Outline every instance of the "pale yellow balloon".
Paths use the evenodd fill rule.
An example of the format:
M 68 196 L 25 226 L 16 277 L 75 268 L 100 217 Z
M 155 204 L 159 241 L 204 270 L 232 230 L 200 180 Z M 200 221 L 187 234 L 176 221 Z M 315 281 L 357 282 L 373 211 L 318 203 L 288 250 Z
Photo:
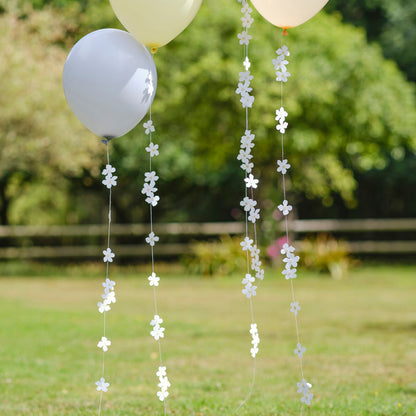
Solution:
M 251 0 L 252 4 L 263 17 L 276 26 L 286 29 L 297 26 L 307 21 L 320 11 L 326 4 L 329 0 Z
M 154 50 L 168 43 L 184 30 L 191 22 L 199 10 L 202 0 L 110 0 L 111 5 L 117 17 L 124 26 L 138 41 Z

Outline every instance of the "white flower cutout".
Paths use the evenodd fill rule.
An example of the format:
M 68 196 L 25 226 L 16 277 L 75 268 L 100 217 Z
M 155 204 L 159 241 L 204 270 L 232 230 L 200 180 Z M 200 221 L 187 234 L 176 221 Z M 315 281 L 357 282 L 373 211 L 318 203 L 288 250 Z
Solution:
M 285 243 L 282 248 L 281 250 L 281 254 L 284 255 L 288 255 L 289 253 L 293 253 L 295 250 L 295 248 L 287 243 Z
M 249 274 L 246 274 L 244 279 L 242 280 L 242 284 L 245 285 L 248 283 L 253 283 L 255 280 L 255 278 Z
M 254 19 L 249 15 L 251 14 L 246 13 L 241 19 L 243 28 L 247 28 L 246 29 L 250 28 L 252 23 L 253 23 Z M 250 38 L 251 40 L 251 37 Z
M 309 393 L 309 389 L 313 386 L 304 379 L 301 379 L 303 380 L 299 383 L 297 383 L 298 390 L 296 391 L 301 394 L 306 395 Z
M 107 248 L 106 250 L 103 250 L 104 257 L 103 260 L 105 262 L 113 262 L 113 257 L 114 259 L 115 255 L 112 251 L 111 248 Z
M 147 122 L 143 123 L 143 127 L 145 128 L 145 134 L 150 134 L 150 133 L 155 131 L 155 126 L 154 128 L 152 120 L 148 120 Z
M 277 50 L 276 49 L 276 53 L 277 55 L 290 56 L 290 53 L 287 46 L 285 45 L 282 46 L 282 47 Z
M 159 241 L 159 237 L 154 234 L 156 233 L 152 232 L 150 233 L 149 234 L 147 238 L 146 236 L 146 241 L 150 246 L 154 246 L 155 244 L 155 243 Z
M 145 148 L 145 149 L 149 154 L 150 152 L 150 157 L 158 156 L 159 154 L 159 150 L 158 152 L 159 145 L 151 142 L 148 147 Z
M 287 126 L 288 128 L 288 123 L 286 122 L 282 122 L 282 120 L 280 120 L 279 124 L 276 125 L 276 129 L 281 133 L 284 134 L 286 130 Z
M 243 30 L 245 31 L 243 31 L 237 35 L 237 36 L 239 40 L 239 44 L 242 45 L 249 45 L 249 42 L 252 38 L 252 36 L 247 33 L 247 31 Z
M 282 272 L 283 275 L 285 275 L 285 279 L 287 280 L 297 278 L 296 269 L 284 269 Z
M 108 174 L 102 182 L 109 190 L 112 187 L 117 185 L 117 176 L 113 176 L 110 174 Z
M 112 291 L 116 283 L 108 278 L 106 278 L 106 281 L 102 283 L 102 284 L 104 288 L 106 293 Z
M 246 187 L 249 188 L 253 188 L 253 189 L 257 188 L 259 181 L 257 178 L 256 180 L 252 174 L 251 174 L 246 178 L 244 180 L 246 183 Z
M 165 377 L 167 373 L 166 372 L 166 366 L 159 366 L 158 371 L 156 374 L 156 376 L 160 378 Z
M 110 385 L 110 384 L 105 381 L 105 378 L 101 377 L 101 379 L 95 383 L 97 387 L 96 388 L 97 391 L 107 392 Z
M 255 98 L 254 96 L 250 96 L 248 93 L 244 93 L 246 94 L 243 94 L 240 100 L 240 101 L 242 104 L 243 108 L 252 108 L 253 103 Z
M 99 312 L 102 313 L 106 312 L 110 310 L 111 310 L 111 308 L 109 304 L 105 302 L 98 302 L 97 304 Z
M 164 338 L 164 334 L 165 328 L 161 327 L 159 326 L 161 325 L 155 325 L 150 333 L 153 338 L 157 341 L 161 338 Z
M 288 204 L 288 201 L 286 200 L 284 200 L 283 203 L 278 206 L 279 211 L 280 211 L 286 216 L 288 215 L 291 210 L 292 212 L 292 206 Z
M 111 341 L 106 338 L 107 337 L 102 337 L 100 341 L 98 342 L 97 346 L 98 348 L 102 348 L 104 352 L 108 351 L 108 347 L 111 345 Z
M 117 170 L 111 165 L 109 164 L 108 163 L 104 169 L 103 168 L 102 175 L 107 176 L 107 175 L 111 175 Z
M 259 218 L 260 220 L 260 209 L 258 209 L 252 208 L 248 217 L 248 220 L 254 224 Z
M 243 3 L 243 6 L 241 10 L 241 13 L 245 14 L 249 13 L 248 14 L 252 13 L 253 10 L 252 9 L 249 5 L 248 3 Z M 241 2 L 240 0 L 238 1 Z
M 311 402 L 313 398 L 313 393 L 309 393 L 307 394 L 301 398 L 301 402 L 302 402 L 307 405 L 311 405 Z
M 162 390 L 157 392 L 157 395 L 160 401 L 162 401 L 162 402 L 168 397 L 169 393 L 167 390 Z
M 162 322 L 163 324 L 163 319 L 158 315 L 154 315 L 154 316 L 151 322 L 150 323 L 151 326 L 156 326 L 158 325 L 159 327 Z
M 298 264 L 299 260 L 299 256 L 296 256 L 292 253 L 288 253 L 286 258 L 283 259 L 283 262 L 286 263 L 286 266 L 284 266 L 288 269 L 292 268 L 296 268 Z
M 251 63 L 248 57 L 246 56 L 243 62 L 243 65 L 246 71 L 248 71 L 251 65 Z
M 252 210 L 257 205 L 257 201 L 254 200 L 248 197 L 244 197 L 244 199 L 240 202 L 240 206 L 244 208 L 244 211 L 248 212 Z
M 242 246 L 243 251 L 251 250 L 253 242 L 253 240 L 248 237 L 244 237 L 246 238 L 239 244 Z
M 290 312 L 292 312 L 296 317 L 297 315 L 299 310 L 301 310 L 301 307 L 299 306 L 299 302 L 297 301 L 290 303 Z
M 277 166 L 278 164 L 277 171 L 283 174 L 284 176 L 287 172 L 287 170 L 289 170 L 291 166 L 288 162 L 289 161 L 286 159 L 281 160 L 277 160 Z
M 159 286 L 159 283 L 160 279 L 153 271 L 151 275 L 151 276 L 148 277 L 150 287 L 151 286 Z
M 156 174 L 155 170 L 150 172 L 145 172 L 145 182 L 156 183 L 159 178 Z
M 239 81 L 241 82 L 245 82 L 250 83 L 250 81 L 254 78 L 251 74 L 249 70 L 244 71 L 246 72 L 239 72 Z
M 306 352 L 306 348 L 304 347 L 299 343 L 297 343 L 297 347 L 294 350 L 294 354 L 298 356 L 300 358 L 302 358 L 304 353 Z
M 287 82 L 288 79 L 291 75 L 288 71 L 282 72 L 277 71 L 276 74 L 276 81 L 281 82 Z
M 275 120 L 280 121 L 285 121 L 285 119 L 288 115 L 288 114 L 282 106 L 279 110 L 276 110 L 276 115 Z
M 245 287 L 242 291 L 242 292 L 247 298 L 251 298 L 252 296 L 256 296 L 256 292 L 257 286 L 253 286 L 251 283 L 247 283 Z
M 148 204 L 153 206 L 153 207 L 157 206 L 158 203 L 160 199 L 160 197 L 156 195 L 151 195 L 147 197 L 149 198 L 144 199 L 146 200 L 144 201 L 148 203 Z

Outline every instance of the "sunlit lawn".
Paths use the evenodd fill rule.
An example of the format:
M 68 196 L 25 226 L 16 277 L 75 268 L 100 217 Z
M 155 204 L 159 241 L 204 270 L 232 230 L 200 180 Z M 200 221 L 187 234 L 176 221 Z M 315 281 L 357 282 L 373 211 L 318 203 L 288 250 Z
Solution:
M 352 272 L 349 278 L 339 281 L 303 272 L 295 282 L 296 294 L 302 308 L 300 314 L 302 342 L 307 348 L 304 363 L 305 376 L 313 385 L 314 400 L 311 408 L 304 408 L 303 415 L 416 415 L 416 267 L 364 267 Z M 78 276 L 34 277 L 1 277 L 0 282 L 0 415 L 97 415 L 98 395 L 94 382 L 101 377 L 101 354 L 96 345 L 102 334 L 103 316 L 97 312 L 96 305 L 101 293 L 101 277 L 82 278 L 81 271 Z M 250 313 L 248 301 L 241 293 L 241 277 L 206 279 L 173 273 L 166 268 L 158 273 L 162 279 L 158 292 L 159 312 L 165 321 L 166 337 L 162 343 L 164 358 L 172 385 L 168 402 L 168 414 L 211 416 L 231 415 L 248 392 L 251 383 L 252 361 L 250 354 Z M 162 415 L 163 407 L 156 397 L 158 358 L 157 343 L 149 335 L 149 322 L 153 316 L 153 291 L 147 284 L 147 273 L 118 270 L 111 275 L 117 282 L 117 302 L 107 316 L 107 334 L 113 343 L 106 357 L 106 378 L 112 384 L 104 397 L 104 415 Z M 289 283 L 269 270 L 254 302 L 255 319 L 258 323 L 261 341 L 257 364 L 257 381 L 252 397 L 238 414 L 245 415 L 299 415 L 300 398 L 295 385 L 301 379 L 297 359 L 293 353 L 296 343 L 293 315 L 289 312 L 290 294 Z

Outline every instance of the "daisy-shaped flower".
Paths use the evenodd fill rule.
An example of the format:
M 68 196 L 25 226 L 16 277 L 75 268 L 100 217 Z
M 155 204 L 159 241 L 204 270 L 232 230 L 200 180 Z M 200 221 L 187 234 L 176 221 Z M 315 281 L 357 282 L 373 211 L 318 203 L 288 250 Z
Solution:
M 150 157 L 158 156 L 159 154 L 159 150 L 158 152 L 159 145 L 151 142 L 148 147 L 145 148 L 146 151 L 150 153 Z
M 251 74 L 249 70 L 248 70 L 244 72 L 239 72 L 239 81 L 242 82 L 248 82 L 246 83 L 250 84 L 250 81 L 254 78 Z
M 148 277 L 150 287 L 151 286 L 159 286 L 159 283 L 160 279 L 153 271 L 151 275 L 151 276 Z
M 146 202 L 154 207 L 157 206 L 158 203 L 160 199 L 160 197 L 156 195 L 150 195 L 145 199 L 145 203 Z
M 309 389 L 313 386 L 304 379 L 301 379 L 303 380 L 299 383 L 297 383 L 297 388 L 298 388 L 297 392 L 301 394 L 306 395 L 309 393 Z
M 153 319 L 151 320 L 150 325 L 153 326 L 159 325 L 159 327 L 162 322 L 163 324 L 163 319 L 158 315 L 154 315 Z
M 106 281 L 102 283 L 102 284 L 104 288 L 107 293 L 113 290 L 114 287 L 116 283 L 108 278 L 106 278 Z
M 242 246 L 243 251 L 251 250 L 253 242 L 253 240 L 248 237 L 245 237 L 243 241 L 239 244 Z
M 159 400 L 163 402 L 169 395 L 169 392 L 166 390 L 162 390 L 157 392 L 157 397 L 158 395 Z
M 249 70 L 249 69 L 251 65 L 251 63 L 248 57 L 246 56 L 243 62 L 243 65 L 246 71 Z
M 241 169 L 243 169 L 246 173 L 250 174 L 251 173 L 253 168 L 254 168 L 254 164 L 248 161 L 246 161 L 240 165 Z
M 105 381 L 105 378 L 101 377 L 101 379 L 95 383 L 97 387 L 96 388 L 97 391 L 107 392 L 110 385 L 110 384 Z
M 114 259 L 115 255 L 112 251 L 111 248 L 107 248 L 106 250 L 103 250 L 104 258 L 103 256 L 103 261 L 106 262 L 113 262 L 113 257 Z
M 249 161 L 253 156 L 250 151 L 249 149 L 240 149 L 239 153 L 237 157 L 237 160 L 245 161 Z
M 242 291 L 242 292 L 247 298 L 251 298 L 252 296 L 256 296 L 256 292 L 257 286 L 254 286 L 250 283 L 248 283 Z
M 108 347 L 111 345 L 111 341 L 105 337 L 102 337 L 100 341 L 98 342 L 97 346 L 98 348 L 102 348 L 104 352 L 108 351 Z
M 281 82 L 287 82 L 288 79 L 291 75 L 288 71 L 282 72 L 277 71 L 276 74 L 276 81 Z
M 258 209 L 252 208 L 248 217 L 248 220 L 254 224 L 259 218 L 260 220 L 260 209 Z
M 301 307 L 299 306 L 299 302 L 297 301 L 293 302 L 291 302 L 290 305 L 290 312 L 294 313 L 295 316 L 297 316 L 298 311 L 301 310 Z
M 262 280 L 264 279 L 264 271 L 263 269 L 259 269 L 256 273 L 256 277 L 257 279 Z
M 260 249 L 256 246 L 258 245 L 253 245 L 253 246 L 250 251 L 251 257 L 256 258 L 258 261 L 260 253 Z
M 282 122 L 282 120 L 280 120 L 279 124 L 276 125 L 276 129 L 281 133 L 284 134 L 286 130 L 287 126 L 288 128 L 288 123 L 286 122 Z
M 105 165 L 107 166 L 103 169 L 102 174 L 103 175 L 105 176 L 112 175 L 116 170 L 112 165 L 108 164 Z
M 113 291 L 110 292 L 103 295 L 102 296 L 104 300 L 104 304 L 105 302 L 108 306 L 109 305 L 112 303 L 116 303 L 116 301 L 115 292 Z
M 145 134 L 150 134 L 150 132 L 154 132 L 155 130 L 155 126 L 154 128 L 152 120 L 148 120 L 147 122 L 143 123 L 143 127 L 145 128 Z
M 282 160 L 277 160 L 277 166 L 278 164 L 277 171 L 277 172 L 281 172 L 284 176 L 287 172 L 287 171 L 291 166 L 288 162 L 287 158 Z
M 242 104 L 243 108 L 252 108 L 253 103 L 255 98 L 254 96 L 250 96 L 248 93 L 244 93 L 246 94 L 243 94 L 240 100 L 240 101 Z
M 313 393 L 309 393 L 307 394 L 301 398 L 301 402 L 302 402 L 306 405 L 311 405 L 311 402 L 313 398 Z
M 154 338 L 157 342 L 160 338 L 164 338 L 164 334 L 165 328 L 163 327 L 158 326 L 160 325 L 155 325 L 150 333 Z
M 248 212 L 252 210 L 251 209 L 255 208 L 256 204 L 257 206 L 257 201 L 254 200 L 248 197 L 244 197 L 244 199 L 240 202 L 240 206 L 241 206 L 245 209 L 243 210 Z
M 150 172 L 145 172 L 145 182 L 156 183 L 159 178 L 156 174 L 155 170 Z
M 248 83 L 244 82 L 245 83 L 239 82 L 236 90 L 235 91 L 236 94 L 238 95 L 242 95 L 248 92 L 247 90 L 249 89 L 252 90 L 252 88 L 250 88 Z
M 297 277 L 296 270 L 297 269 L 286 269 L 282 271 L 282 273 L 285 277 L 286 280 L 293 279 Z
M 145 195 L 150 196 L 157 192 L 157 188 L 155 188 L 155 183 L 153 182 L 145 182 L 141 191 L 142 194 L 147 194 Z
M 246 13 L 241 19 L 242 23 L 242 26 L 247 29 L 251 27 L 251 23 L 252 24 L 254 20 L 250 15 L 251 14 Z
M 257 347 L 252 347 L 250 351 L 251 355 L 253 358 L 256 357 L 257 353 L 259 352 L 259 348 L 256 346 Z
M 253 188 L 253 189 L 257 188 L 259 181 L 257 178 L 256 180 L 252 174 L 251 174 L 246 178 L 244 180 L 246 183 L 246 187 L 249 188 Z
M 278 206 L 279 211 L 280 211 L 286 216 L 288 215 L 291 210 L 292 212 L 292 206 L 288 204 L 288 201 L 286 200 L 284 200 L 283 203 Z
M 284 121 L 288 114 L 285 110 L 284 107 L 279 108 L 281 109 L 276 110 L 276 115 L 275 120 L 280 121 Z
M 279 71 L 286 72 L 287 70 L 286 64 L 287 65 L 290 63 L 283 57 L 285 56 L 281 55 L 276 59 L 273 59 L 272 62 L 276 71 Z
M 253 257 L 251 263 L 251 268 L 256 271 L 260 270 L 262 263 L 259 259 L 258 257 Z
M 300 358 L 302 358 L 304 353 L 306 352 L 306 348 L 304 347 L 299 343 L 297 343 L 297 347 L 294 350 L 294 354 L 298 356 Z
M 296 256 L 292 253 L 288 253 L 286 258 L 283 259 L 283 262 L 286 263 L 286 268 L 297 268 L 297 267 L 299 260 L 299 256 Z
M 159 388 L 163 391 L 168 389 L 171 385 L 171 384 L 168 379 L 169 378 L 165 376 L 160 378 L 160 383 L 158 385 Z
M 282 47 L 277 50 L 276 51 L 277 55 L 290 56 L 290 53 L 287 46 L 285 45 L 282 46 Z
M 117 185 L 117 176 L 113 176 L 110 174 L 105 177 L 105 179 L 101 182 L 109 189 L 112 187 Z
M 249 146 L 255 138 L 255 135 L 251 133 L 251 130 L 245 130 L 245 134 L 241 137 L 240 144 L 241 142 L 241 148 L 244 148 L 251 147 L 253 146 Z
M 282 245 L 281 254 L 284 255 L 288 255 L 289 253 L 293 253 L 295 250 L 295 248 L 287 243 L 286 243 Z
M 245 14 L 248 13 L 248 14 L 252 13 L 253 10 L 252 9 L 249 5 L 248 3 L 244 3 L 242 8 L 241 9 L 241 13 Z
M 157 377 L 159 377 L 159 379 L 167 375 L 166 368 L 166 366 L 159 366 L 158 370 L 156 374 Z
M 239 40 L 239 44 L 242 45 L 248 45 L 250 40 L 252 39 L 252 36 L 247 33 L 247 31 L 243 30 L 245 31 L 243 31 L 237 35 L 237 36 Z
M 112 310 L 111 309 L 110 305 L 105 302 L 98 302 L 97 304 L 99 312 L 102 313 L 106 312 L 110 310 Z
M 159 237 L 154 234 L 156 233 L 152 232 L 151 232 L 145 240 L 150 246 L 154 246 L 156 242 L 160 241 L 159 240 Z
M 246 274 L 244 279 L 242 280 L 242 284 L 245 285 L 248 283 L 253 283 L 255 280 L 255 278 L 249 274 Z

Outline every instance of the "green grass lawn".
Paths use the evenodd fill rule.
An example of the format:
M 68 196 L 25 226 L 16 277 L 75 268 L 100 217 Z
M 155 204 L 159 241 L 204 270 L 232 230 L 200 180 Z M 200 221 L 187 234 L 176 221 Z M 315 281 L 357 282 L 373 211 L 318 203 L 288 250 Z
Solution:
M 313 385 L 314 400 L 311 408 L 304 408 L 303 415 L 411 415 L 416 416 L 416 266 L 375 266 L 357 269 L 341 282 L 303 271 L 295 282 L 296 293 L 302 307 L 300 318 L 302 342 L 307 348 L 304 363 L 305 376 Z M 102 292 L 100 277 L 83 278 L 80 268 L 76 273 L 44 277 L 1 277 L 0 285 L 0 415 L 97 415 L 98 398 L 94 382 L 101 377 L 101 354 L 96 345 L 101 337 L 103 317 L 95 306 Z M 158 274 L 162 279 L 158 290 L 159 312 L 165 321 L 166 337 L 161 343 L 171 384 L 168 409 L 171 415 L 230 416 L 249 391 L 252 370 L 249 302 L 241 293 L 241 277 L 208 279 L 185 276 L 164 267 Z M 147 284 L 147 273 L 113 268 L 111 276 L 116 282 L 117 302 L 107 316 L 107 334 L 113 343 L 106 355 L 106 379 L 112 384 L 104 397 L 104 415 L 163 415 L 163 406 L 156 396 L 158 359 L 157 344 L 149 334 L 153 308 L 152 290 Z M 300 401 L 295 384 L 301 379 L 297 360 L 292 351 L 297 345 L 293 316 L 289 311 L 290 285 L 278 273 L 269 270 L 254 300 L 255 318 L 258 324 L 261 341 L 257 362 L 257 379 L 252 398 L 240 411 L 239 415 L 299 415 Z

